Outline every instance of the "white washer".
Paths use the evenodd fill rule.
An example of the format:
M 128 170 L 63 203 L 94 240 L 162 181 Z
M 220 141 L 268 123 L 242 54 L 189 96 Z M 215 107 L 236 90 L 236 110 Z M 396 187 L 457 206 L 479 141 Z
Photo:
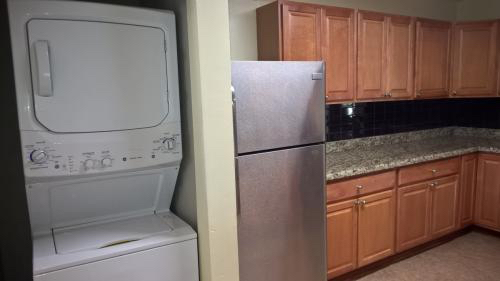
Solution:
M 182 156 L 175 29 L 175 18 L 172 12 L 81 2 L 59 1 L 26 1 L 12 0 L 8 2 L 18 108 L 28 203 L 34 244 L 34 280 L 55 281 L 61 280 L 152 281 L 168 280 L 190 281 L 198 280 L 197 250 L 196 233 L 184 222 L 170 212 L 170 205 Z

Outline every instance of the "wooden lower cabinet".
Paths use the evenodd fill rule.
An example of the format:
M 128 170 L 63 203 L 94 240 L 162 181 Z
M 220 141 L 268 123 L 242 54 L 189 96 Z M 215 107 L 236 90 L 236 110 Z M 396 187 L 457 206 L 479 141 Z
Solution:
M 398 252 L 402 251 L 426 242 L 429 238 L 430 204 L 431 204 L 430 191 L 428 183 L 421 183 L 415 185 L 399 188 L 397 192 L 398 201 L 397 218 L 397 223 L 396 246 Z
M 459 215 L 459 226 L 464 227 L 473 223 L 474 215 L 474 203 L 476 187 L 477 163 L 477 154 L 470 154 L 462 157 L 461 164 L 460 194 Z
M 357 244 L 358 222 L 358 209 L 357 200 L 353 199 L 332 204 L 327 206 L 327 257 L 328 277 L 329 279 L 347 272 L 354 270 L 357 266 Z
M 486 154 L 480 154 L 478 160 L 477 185 L 474 223 L 484 227 L 500 230 L 500 155 Z
M 458 200 L 459 184 L 459 176 L 453 176 L 446 178 L 437 180 L 431 183 L 430 190 L 431 188 L 431 201 L 432 199 L 431 210 L 430 235 L 431 239 L 437 238 L 454 231 L 458 228 L 457 225 Z
M 458 175 L 442 178 L 413 185 L 404 187 L 398 189 L 397 240 L 397 251 L 399 252 L 416 246 L 426 242 L 431 239 L 437 238 L 453 231 L 457 229 L 458 195 L 459 179 Z
M 360 267 L 371 263 L 394 254 L 395 250 L 395 190 L 391 190 L 359 198 L 360 202 L 358 214 L 358 266 Z
M 353 270 L 358 267 L 363 266 L 394 254 L 395 206 L 395 191 L 389 190 L 362 197 L 358 199 L 352 199 L 328 205 L 327 212 L 328 279 L 330 279 Z

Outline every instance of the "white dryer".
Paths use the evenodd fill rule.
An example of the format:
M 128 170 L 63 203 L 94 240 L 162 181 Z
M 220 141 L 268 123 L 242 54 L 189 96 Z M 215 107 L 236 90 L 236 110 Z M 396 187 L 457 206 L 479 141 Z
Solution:
M 196 233 L 187 224 L 170 212 L 170 205 L 182 157 L 175 26 L 175 18 L 171 12 L 101 4 L 65 1 L 25 1 L 13 0 L 8 2 L 17 98 L 28 203 L 34 246 L 34 280 L 47 281 L 119 281 L 185 281 L 198 280 L 197 250 Z

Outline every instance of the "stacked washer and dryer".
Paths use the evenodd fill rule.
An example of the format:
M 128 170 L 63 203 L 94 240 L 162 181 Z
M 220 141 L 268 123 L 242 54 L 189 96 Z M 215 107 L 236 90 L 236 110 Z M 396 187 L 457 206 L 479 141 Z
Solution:
M 21 133 L 25 180 L 34 248 L 34 280 L 41 281 L 193 281 L 198 280 L 197 237 L 191 227 L 169 211 L 182 157 L 175 23 L 174 15 L 170 12 L 92 3 L 64 1 L 25 1 L 13 0 L 8 2 L 20 129 Z

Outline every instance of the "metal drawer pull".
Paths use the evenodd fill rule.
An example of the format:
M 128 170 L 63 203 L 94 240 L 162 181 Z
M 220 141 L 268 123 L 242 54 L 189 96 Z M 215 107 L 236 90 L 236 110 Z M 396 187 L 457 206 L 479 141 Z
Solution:
M 356 185 L 355 187 L 359 190 L 363 189 L 364 187 L 361 185 Z
M 438 172 L 436 169 L 432 169 L 431 172 L 434 174 Z

